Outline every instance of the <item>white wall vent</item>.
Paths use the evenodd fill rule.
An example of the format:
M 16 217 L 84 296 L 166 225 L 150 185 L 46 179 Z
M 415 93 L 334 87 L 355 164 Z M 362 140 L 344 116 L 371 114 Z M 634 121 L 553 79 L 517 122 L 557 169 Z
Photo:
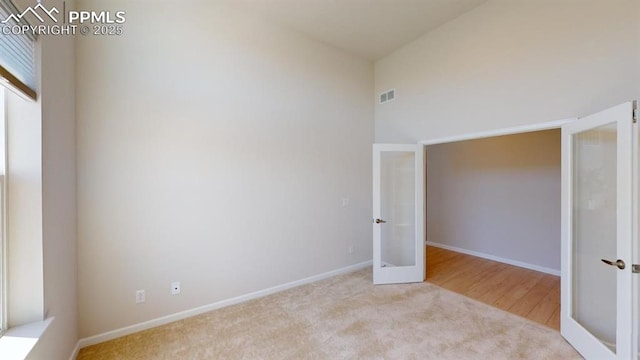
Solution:
M 379 101 L 380 105 L 381 104 L 391 101 L 395 99 L 395 89 L 391 89 L 380 94 Z

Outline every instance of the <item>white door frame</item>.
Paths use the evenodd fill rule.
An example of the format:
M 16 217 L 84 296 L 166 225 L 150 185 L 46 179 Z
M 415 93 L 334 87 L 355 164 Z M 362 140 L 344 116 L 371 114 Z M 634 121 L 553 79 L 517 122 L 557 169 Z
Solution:
M 499 136 L 521 134 L 554 129 L 561 130 L 562 126 L 568 123 L 578 120 L 577 116 L 576 118 L 568 118 L 554 121 L 538 123 L 506 128 L 501 128 L 492 130 L 469 133 L 446 137 L 419 141 L 418 144 L 421 144 L 425 146 L 425 153 L 427 151 L 426 146 L 450 143 L 469 140 L 474 140 Z M 428 165 L 426 162 L 426 154 L 425 157 L 425 172 Z M 426 216 L 423 221 L 426 230 Z M 425 214 L 428 209 L 426 209 L 426 200 L 425 203 Z M 428 196 L 425 188 L 425 197 Z M 492 260 L 500 261 L 497 258 Z M 429 241 L 425 241 L 426 246 Z
M 640 320 L 640 309 L 639 305 L 640 299 L 634 297 L 633 302 L 632 316 L 634 317 L 633 321 L 632 338 L 632 349 L 639 352 L 631 355 L 635 359 L 640 358 L 640 328 L 639 324 Z M 632 174 L 640 174 L 640 127 L 636 126 L 636 128 L 632 135 Z M 633 219 L 639 219 L 640 214 L 638 213 L 640 198 L 640 179 L 636 179 L 632 185 Z M 633 248 L 631 259 L 633 264 L 640 264 L 640 248 Z M 636 239 L 640 237 L 639 221 L 633 221 L 632 228 L 632 237 Z M 640 292 L 640 280 L 634 279 L 633 284 L 632 292 L 635 296 L 639 296 Z M 637 101 L 634 101 L 634 109 L 638 109 Z M 639 274 L 634 276 L 640 276 Z
M 434 145 L 469 140 L 479 139 L 498 136 L 519 134 L 547 130 L 556 129 L 560 130 L 563 125 L 580 119 L 576 117 L 552 121 L 498 129 L 468 133 L 452 136 L 418 141 L 419 144 L 428 145 Z M 633 133 L 634 138 L 633 145 L 633 174 L 639 174 L 640 166 L 640 148 L 637 146 L 640 139 L 640 129 Z M 634 299 L 634 307 L 633 311 L 634 321 L 633 335 L 634 349 L 638 349 L 639 335 L 640 327 L 638 323 L 639 321 L 640 307 L 638 299 Z M 638 209 L 638 203 L 640 200 L 640 186 L 636 180 L 633 184 L 633 195 L 634 209 Z M 633 249 L 633 254 L 632 259 L 634 264 L 640 264 L 640 249 Z M 634 220 L 632 236 L 636 238 L 640 235 L 638 222 Z M 640 287 L 640 281 L 633 281 L 633 287 Z M 637 219 L 640 214 L 635 213 L 632 218 Z M 640 292 L 633 290 L 634 294 L 638 294 Z M 636 357 L 640 358 L 640 354 L 636 354 Z M 424 220 L 426 228 L 426 216 Z
M 373 144 L 373 216 L 374 220 L 373 225 L 373 276 L 374 284 L 391 284 L 421 282 L 425 281 L 425 250 L 424 241 L 426 234 L 425 223 L 425 210 L 426 206 L 425 197 L 425 180 L 424 145 L 416 144 Z M 381 184 L 382 174 L 382 161 L 381 156 L 382 152 L 408 152 L 414 154 L 414 192 L 415 196 L 414 203 L 415 228 L 414 239 L 414 265 L 406 266 L 383 266 L 381 250 L 382 246 L 382 226 L 386 226 L 384 221 L 378 224 L 376 220 L 384 220 L 382 216 L 382 188 Z
M 577 118 L 568 118 L 560 120 L 526 125 L 485 131 L 470 133 L 447 137 L 419 141 L 418 143 L 426 146 L 468 140 L 473 140 L 491 137 L 507 135 L 511 135 L 532 132 L 555 129 L 559 129 L 564 125 L 579 119 Z
M 562 126 L 577 120 L 579 118 L 568 118 L 554 121 L 530 124 L 513 127 L 496 129 L 471 133 L 467 133 L 453 136 L 439 138 L 419 141 L 418 143 L 425 146 L 425 173 L 428 166 L 426 159 L 427 146 L 436 145 L 469 140 L 475 140 L 499 136 L 523 134 L 533 132 L 548 130 L 561 130 Z M 430 243 L 425 234 L 425 246 L 429 245 L 462 253 L 495 261 L 536 271 L 542 272 L 556 276 L 560 276 L 562 270 L 535 266 L 517 261 L 509 261 L 503 258 L 477 252 L 473 251 L 461 251 L 464 250 L 435 243 Z M 425 214 L 428 210 L 425 200 Z M 425 188 L 425 198 L 428 196 Z M 426 228 L 426 217 L 425 219 L 425 230 Z
M 425 146 L 425 152 L 427 151 L 426 147 L 430 145 L 435 145 L 470 140 L 474 140 L 499 136 L 522 134 L 532 132 L 557 129 L 560 130 L 562 126 L 578 119 L 579 118 L 567 118 L 567 119 L 524 125 L 520 126 L 483 131 L 433 139 L 419 141 L 418 144 L 421 144 Z M 425 156 L 425 172 L 428 165 L 426 162 L 426 153 Z M 425 200 L 425 214 L 427 212 Z M 426 230 L 426 216 L 424 220 Z M 425 241 L 426 246 L 429 241 Z M 428 196 L 425 190 L 425 196 Z
M 630 136 L 617 136 L 616 148 L 618 161 L 628 160 L 618 164 L 616 182 L 617 204 L 616 229 L 617 235 L 615 253 L 618 259 L 633 263 L 634 242 L 633 223 L 633 167 L 633 125 L 631 121 L 631 103 L 627 102 L 585 117 L 580 121 L 563 128 L 562 161 L 562 267 L 561 290 L 561 333 L 582 355 L 602 359 L 632 359 L 633 344 L 631 340 L 634 336 L 632 316 L 634 299 L 631 287 L 634 277 L 628 264 L 626 271 L 614 270 L 617 285 L 616 322 L 617 331 L 616 350 L 612 351 L 572 316 L 573 310 L 573 281 L 572 276 L 574 247 L 573 240 L 573 197 L 572 188 L 574 172 L 573 167 L 573 134 L 613 123 L 617 123 L 616 134 L 630 134 Z

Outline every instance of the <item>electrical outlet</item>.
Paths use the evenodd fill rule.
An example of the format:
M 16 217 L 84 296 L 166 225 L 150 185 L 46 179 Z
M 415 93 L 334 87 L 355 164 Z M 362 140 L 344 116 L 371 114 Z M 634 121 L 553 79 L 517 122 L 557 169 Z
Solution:
M 348 249 L 348 253 L 351 254 L 355 253 L 354 252 L 354 246 L 352 245 L 350 245 Z
M 344 198 L 342 198 L 342 207 L 348 207 L 350 204 L 350 198 L 346 197 Z
M 143 303 L 146 301 L 146 297 L 145 290 L 143 289 L 141 290 L 137 290 L 135 293 L 135 302 L 138 303 Z
M 181 289 L 180 282 L 172 282 L 171 285 L 171 295 L 176 295 L 181 293 Z

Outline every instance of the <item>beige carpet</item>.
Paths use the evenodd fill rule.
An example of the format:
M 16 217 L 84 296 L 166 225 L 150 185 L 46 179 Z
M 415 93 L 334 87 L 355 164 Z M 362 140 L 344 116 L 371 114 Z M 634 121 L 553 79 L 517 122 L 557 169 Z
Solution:
M 218 310 L 149 330 L 82 349 L 77 359 L 353 359 L 580 359 L 579 355 L 565 342 L 558 332 L 427 283 L 400 285 L 372 286 L 371 268 L 317 282 L 246 303 Z

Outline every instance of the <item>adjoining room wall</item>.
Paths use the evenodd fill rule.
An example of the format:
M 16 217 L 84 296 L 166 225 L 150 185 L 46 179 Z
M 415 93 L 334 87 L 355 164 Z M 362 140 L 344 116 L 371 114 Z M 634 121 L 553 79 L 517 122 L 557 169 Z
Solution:
M 123 36 L 77 36 L 78 206 L 78 234 L 80 334 L 83 338 L 371 260 L 372 249 L 371 190 L 373 127 L 373 64 L 216 2 L 148 2 L 103 0 L 79 2 L 83 8 L 126 11 Z M 146 303 L 136 304 L 134 294 L 137 289 L 146 289 Z M 182 294 L 170 296 L 170 282 L 181 281 Z
M 396 88 L 396 100 L 375 106 L 375 141 L 382 143 L 407 143 L 463 134 L 584 116 L 630 100 L 640 98 L 640 23 L 640 0 L 588 0 L 580 1 L 534 0 L 491 0 L 427 34 L 377 62 L 375 66 L 376 95 L 390 88 Z
M 561 146 L 560 129 L 427 146 L 427 240 L 445 246 L 472 251 L 556 271 L 560 271 L 560 236 Z

